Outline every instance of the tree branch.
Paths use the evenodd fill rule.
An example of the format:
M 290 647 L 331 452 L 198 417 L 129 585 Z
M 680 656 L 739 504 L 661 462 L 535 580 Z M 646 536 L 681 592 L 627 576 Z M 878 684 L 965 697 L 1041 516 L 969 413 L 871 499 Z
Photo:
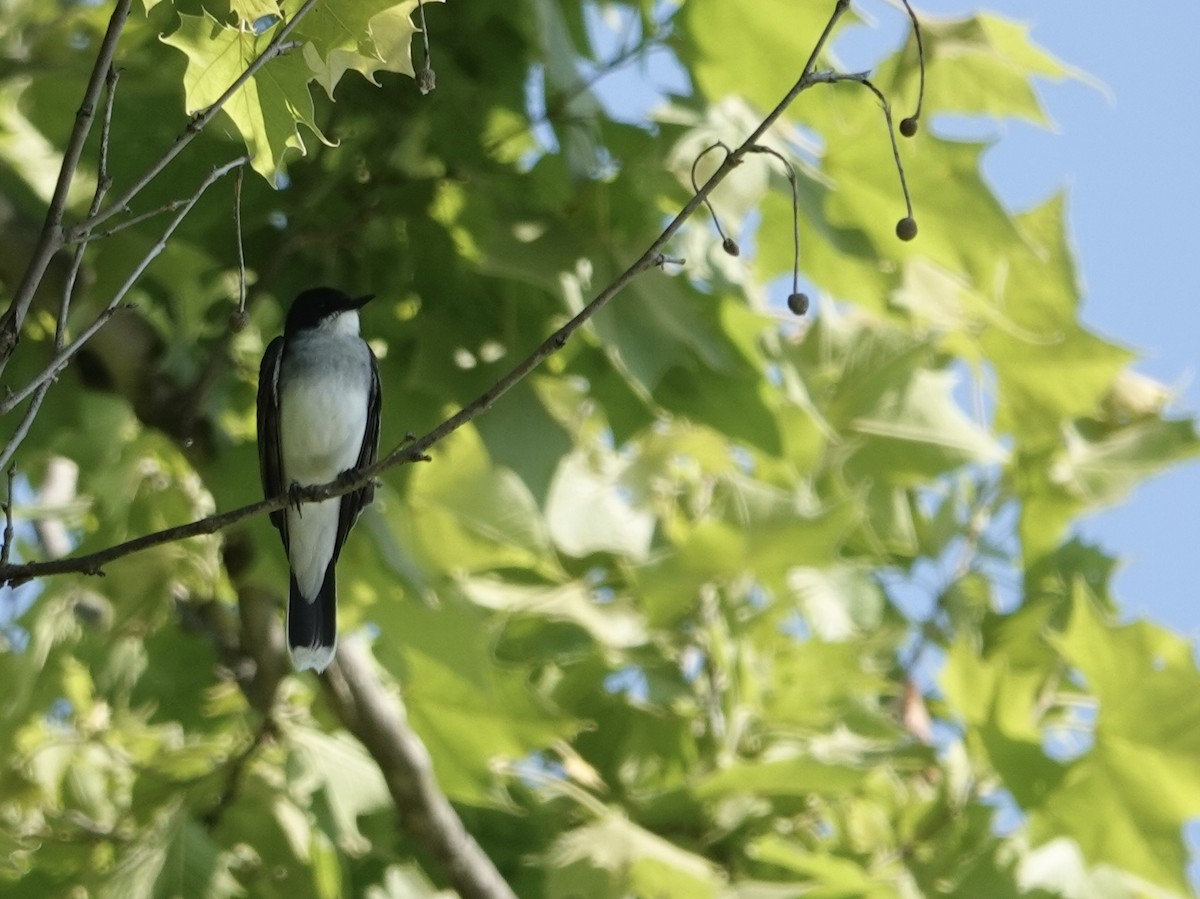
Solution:
M 333 665 L 320 677 L 329 704 L 343 725 L 359 740 L 379 765 L 407 833 L 437 862 L 443 875 L 464 899 L 515 899 L 515 895 L 464 825 L 435 780 L 430 754 L 406 722 L 401 701 L 390 695 L 372 669 L 371 661 L 359 640 L 343 640 Z
M 838 20 L 849 7 L 849 0 L 837 0 L 829 21 L 813 49 L 798 80 L 778 104 L 739 146 L 732 151 L 648 248 L 634 263 L 598 294 L 586 306 L 480 396 L 419 439 L 405 441 L 371 466 L 347 473 L 329 483 L 301 488 L 294 497 L 305 504 L 339 496 L 368 484 L 384 471 L 402 464 L 425 459 L 425 451 L 493 406 L 495 402 L 550 356 L 562 348 L 568 339 L 641 273 L 660 264 L 664 247 L 713 191 L 754 148 L 764 133 L 772 126 L 803 91 L 816 84 L 837 80 L 834 73 L 814 71 L 815 62 Z M 33 578 L 62 573 L 101 574 L 104 564 L 142 550 L 196 536 L 211 534 L 252 517 L 287 507 L 290 497 L 282 495 L 193 522 L 145 535 L 93 553 L 54 560 L 0 566 L 0 583 L 19 583 Z M 0 413 L 7 407 L 0 403 Z
M 54 379 L 83 346 L 113 315 L 125 296 L 148 266 L 165 248 L 168 240 L 207 189 L 220 178 L 249 161 L 249 156 L 242 156 L 214 169 L 202 182 L 165 229 L 159 239 L 135 267 L 101 313 L 77 338 L 57 352 L 43 370 L 21 389 L 12 393 L 0 402 L 0 415 L 5 414 L 33 393 L 43 390 L 46 385 Z
M 98 98 L 112 65 L 119 37 L 128 16 L 131 0 L 118 0 L 103 39 L 65 150 L 63 160 L 44 224 L 30 262 L 22 276 L 10 307 L 0 319 L 0 374 L 15 349 L 23 321 L 37 289 L 53 256 L 63 245 L 62 220 L 65 212 L 68 195 L 95 114 Z
M 116 69 L 110 65 L 105 78 L 106 89 L 101 129 L 97 182 L 90 208 L 92 214 L 98 209 L 111 183 L 108 170 L 109 141 L 114 94 L 119 75 Z M 68 314 L 88 240 L 82 240 L 76 248 L 64 282 L 55 331 L 54 346 L 56 352 L 62 352 L 66 338 Z M 0 453 L 0 469 L 8 464 L 27 435 L 39 411 L 52 382 L 52 378 L 48 378 L 33 391 L 33 398 L 13 434 Z

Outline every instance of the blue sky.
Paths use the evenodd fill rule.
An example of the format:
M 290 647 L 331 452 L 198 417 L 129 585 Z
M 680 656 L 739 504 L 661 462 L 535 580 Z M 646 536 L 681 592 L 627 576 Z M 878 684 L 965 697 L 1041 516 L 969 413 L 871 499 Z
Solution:
M 1070 223 L 1085 288 L 1083 318 L 1093 329 L 1144 354 L 1136 368 L 1178 390 L 1175 408 L 1187 412 L 1200 406 L 1200 387 L 1195 382 L 1200 351 L 1200 123 L 1194 78 L 1195 40 L 1200 31 L 1200 5 L 1193 0 L 1164 0 L 1151 6 L 1103 4 L 1081 0 L 1011 0 L 986 7 L 1032 25 L 1032 37 L 1051 52 L 1104 84 L 1104 91 L 1080 82 L 1040 83 L 1039 92 L 1058 129 L 1051 132 L 1014 123 L 1000 123 L 993 131 L 999 139 L 985 158 L 985 171 L 1000 195 L 1014 208 L 1028 207 L 1061 188 L 1067 189 Z M 1123 557 L 1116 582 L 1117 596 L 1131 615 L 1151 618 L 1193 637 L 1200 636 L 1200 606 L 1195 585 L 1200 578 L 1200 463 L 1174 469 L 1144 486 L 1125 504 L 1087 519 L 1080 532 Z M 920 8 L 934 14 L 961 14 L 978 7 L 953 0 L 927 0 Z M 880 23 L 897 32 L 904 24 L 884 7 Z

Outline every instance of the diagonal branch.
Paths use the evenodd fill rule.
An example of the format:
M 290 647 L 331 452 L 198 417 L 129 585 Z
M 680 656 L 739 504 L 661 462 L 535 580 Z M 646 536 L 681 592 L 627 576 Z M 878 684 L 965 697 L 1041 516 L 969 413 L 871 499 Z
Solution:
M 380 767 L 406 831 L 437 863 L 442 874 L 464 899 L 516 899 L 513 892 L 464 825 L 436 781 L 429 752 L 407 724 L 400 700 L 390 695 L 372 669 L 368 654 L 358 640 L 345 640 L 339 648 L 335 663 L 321 678 L 327 700 L 342 724 L 361 742 Z
M 739 146 L 727 154 L 718 168 L 635 262 L 599 293 L 585 307 L 472 402 L 420 438 L 405 441 L 371 466 L 347 473 L 329 483 L 302 488 L 295 496 L 303 504 L 336 497 L 366 485 L 387 469 L 427 458 L 424 452 L 492 407 L 495 402 L 565 344 L 568 339 L 640 274 L 660 264 L 666 244 L 753 148 L 803 91 L 817 84 L 838 80 L 835 73 L 815 71 L 816 60 L 841 16 L 849 9 L 850 0 L 837 0 L 828 22 L 813 49 L 797 81 L 777 105 Z M 195 536 L 211 534 L 249 518 L 285 508 L 290 497 L 282 495 L 210 517 L 143 536 L 94 553 L 55 560 L 0 566 L 0 585 L 55 574 L 70 573 L 101 574 L 103 565 L 141 550 Z

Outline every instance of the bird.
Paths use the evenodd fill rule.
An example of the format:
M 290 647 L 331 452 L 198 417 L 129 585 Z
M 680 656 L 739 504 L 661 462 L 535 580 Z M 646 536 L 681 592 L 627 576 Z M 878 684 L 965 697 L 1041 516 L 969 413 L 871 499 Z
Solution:
M 380 424 L 381 390 L 377 359 L 360 334 L 359 311 L 374 295 L 354 297 L 331 287 L 318 287 L 298 293 L 288 310 L 283 333 L 270 342 L 261 361 L 257 397 L 257 436 L 261 481 L 267 499 L 305 486 L 330 482 L 346 472 L 372 464 L 377 456 Z M 296 669 L 323 672 L 336 653 L 336 565 L 344 544 L 362 509 L 374 499 L 374 484 L 368 484 L 341 496 L 314 503 L 294 503 L 269 515 L 278 530 L 289 562 L 290 579 L 286 621 L 287 645 Z

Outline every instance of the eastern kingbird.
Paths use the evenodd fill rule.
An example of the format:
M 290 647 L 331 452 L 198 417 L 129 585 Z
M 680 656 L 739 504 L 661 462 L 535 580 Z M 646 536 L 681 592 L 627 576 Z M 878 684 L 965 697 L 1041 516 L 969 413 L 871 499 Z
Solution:
M 359 333 L 359 311 L 373 296 L 353 298 L 335 289 L 321 287 L 300 292 L 289 309 L 283 335 L 269 343 L 260 367 L 257 406 L 259 469 L 265 495 L 272 498 L 294 487 L 330 482 L 344 472 L 371 464 L 376 458 L 379 434 L 381 393 L 376 358 Z M 335 567 L 343 545 L 362 508 L 373 500 L 374 487 L 369 485 L 330 500 L 293 506 L 271 513 L 271 521 L 280 532 L 290 566 L 290 590 L 287 614 L 287 643 L 297 669 L 324 670 L 334 657 L 336 642 L 336 604 Z

